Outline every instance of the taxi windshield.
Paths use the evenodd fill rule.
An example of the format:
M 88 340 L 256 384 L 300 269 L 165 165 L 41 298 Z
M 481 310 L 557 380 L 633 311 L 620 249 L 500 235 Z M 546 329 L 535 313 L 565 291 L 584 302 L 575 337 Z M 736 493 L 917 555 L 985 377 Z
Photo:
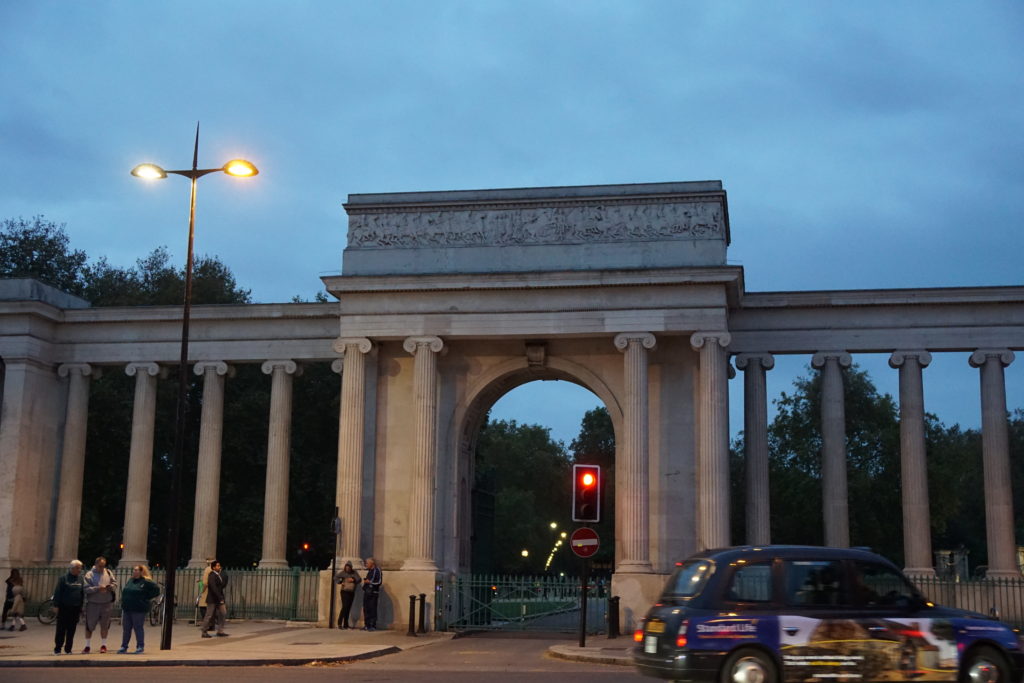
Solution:
M 688 599 L 698 595 L 706 583 L 714 568 L 714 563 L 708 560 L 701 559 L 687 561 L 679 565 L 666 584 L 664 594 L 671 597 Z

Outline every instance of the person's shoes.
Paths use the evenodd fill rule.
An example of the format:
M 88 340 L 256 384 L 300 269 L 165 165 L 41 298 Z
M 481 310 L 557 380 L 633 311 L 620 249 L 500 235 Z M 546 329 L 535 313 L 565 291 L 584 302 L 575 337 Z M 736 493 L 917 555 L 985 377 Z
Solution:
M 14 625 L 13 624 L 8 628 L 6 629 L 9 631 L 14 631 L 15 629 Z
M 218 637 L 227 637 L 230 635 L 228 634 L 223 632 L 220 632 L 216 633 L 217 638 Z
M 144 653 L 144 649 L 142 648 L 138 648 L 132 653 L 137 655 L 139 654 L 143 654 Z
M 91 653 L 91 648 L 88 646 L 86 646 L 82 651 L 81 655 L 82 654 L 85 655 Z
M 27 625 L 23 624 L 22 624 L 19 629 L 19 631 L 23 631 L 27 630 Z M 13 626 L 12 629 L 13 631 Z
M 65 654 L 69 655 L 73 653 L 72 652 L 71 649 L 65 649 Z
M 60 655 L 61 653 L 60 649 L 59 648 L 55 648 L 53 654 L 56 655 Z
M 127 647 L 121 647 L 117 652 L 117 654 L 126 654 L 127 652 Z
M 101 645 L 100 652 L 102 654 L 108 653 L 107 652 L 107 648 L 105 645 Z
M 212 636 L 207 632 L 202 632 L 201 638 L 212 638 Z

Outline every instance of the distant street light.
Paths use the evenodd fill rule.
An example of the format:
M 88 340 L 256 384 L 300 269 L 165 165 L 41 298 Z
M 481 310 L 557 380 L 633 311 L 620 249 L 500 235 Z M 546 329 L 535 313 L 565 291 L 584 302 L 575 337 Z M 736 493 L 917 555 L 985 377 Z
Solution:
M 181 466 L 185 437 L 187 402 L 186 398 L 189 328 L 192 286 L 194 229 L 197 179 L 211 173 L 222 172 L 237 177 L 249 177 L 257 175 L 258 171 L 252 163 L 239 159 L 230 161 L 220 168 L 208 169 L 198 169 L 199 124 L 197 123 L 193 160 L 193 167 L 189 170 L 166 170 L 154 164 L 148 163 L 141 164 L 132 169 L 131 175 L 145 179 L 164 179 L 169 174 L 180 175 L 191 179 L 188 239 L 179 371 L 179 381 L 175 425 L 175 440 L 170 462 L 170 486 L 167 512 L 168 530 L 162 628 L 160 649 L 167 650 L 171 648 L 173 617 L 175 602 L 175 584 L 178 549 Z
M 555 529 L 557 529 L 557 522 L 551 522 L 550 524 L 550 528 L 554 530 Z
M 529 556 L 529 552 L 527 549 L 523 549 L 521 552 L 521 556 L 525 558 Z

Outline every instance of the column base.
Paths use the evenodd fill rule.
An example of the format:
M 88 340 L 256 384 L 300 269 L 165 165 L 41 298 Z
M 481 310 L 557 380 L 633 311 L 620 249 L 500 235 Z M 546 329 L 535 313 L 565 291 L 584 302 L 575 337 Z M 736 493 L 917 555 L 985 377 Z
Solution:
M 613 595 L 618 595 L 620 599 L 620 619 L 621 629 L 624 634 L 630 634 L 637 626 L 647 611 L 659 598 L 663 590 L 668 575 L 650 572 L 636 573 L 624 571 L 621 567 L 613 573 L 611 590 Z
M 403 565 L 401 567 L 401 571 L 418 571 L 437 572 L 438 568 L 436 564 L 432 559 L 422 558 L 411 558 L 404 561 Z
M 906 567 L 903 571 L 905 575 L 911 578 L 917 577 L 928 578 L 936 578 L 936 573 L 933 567 L 920 567 L 916 568 L 910 567 Z
M 409 595 L 417 596 L 415 622 L 418 629 L 419 594 L 425 594 L 425 611 L 424 624 L 427 631 L 434 631 L 434 624 L 436 584 L 444 579 L 446 573 L 437 571 L 412 571 L 404 570 L 383 570 L 383 583 L 378 604 L 378 630 L 387 629 L 404 632 L 408 629 L 409 611 Z M 337 620 L 337 613 L 340 609 L 340 600 L 336 595 L 335 602 L 335 614 L 329 615 L 331 592 L 338 589 L 332 583 L 330 570 L 320 571 L 320 585 L 318 593 L 318 626 L 327 627 L 330 619 Z M 364 593 L 358 588 L 349 623 L 363 625 L 362 604 Z
M 258 564 L 258 568 L 263 569 L 285 569 L 289 568 L 289 565 L 285 559 L 261 559 Z
M 629 560 L 619 562 L 616 566 L 615 573 L 636 574 L 646 574 L 653 573 L 653 567 L 649 561 Z
M 986 571 L 985 579 L 995 579 L 999 580 L 1014 579 L 1018 580 L 1022 578 L 1022 572 L 1019 570 L 1008 569 L 1002 570 L 990 569 Z

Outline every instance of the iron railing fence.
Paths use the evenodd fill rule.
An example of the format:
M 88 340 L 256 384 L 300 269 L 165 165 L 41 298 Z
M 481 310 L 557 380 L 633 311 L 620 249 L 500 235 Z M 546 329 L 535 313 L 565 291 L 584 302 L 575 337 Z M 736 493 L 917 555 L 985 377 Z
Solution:
M 288 568 L 240 568 L 224 570 L 228 580 L 226 598 L 229 619 L 278 619 L 298 621 L 316 621 L 319 573 L 316 569 Z M 57 581 L 67 570 L 61 567 L 33 567 L 20 570 L 24 580 L 26 599 L 26 615 L 35 615 L 41 604 L 51 598 Z M 200 592 L 200 580 L 204 570 L 200 568 L 183 568 L 176 571 L 177 596 L 175 613 L 176 619 L 192 621 L 198 618 L 199 612 L 196 602 Z M 119 584 L 123 585 L 131 576 L 130 568 L 112 568 Z M 163 585 L 165 569 L 152 569 L 153 580 Z M 114 617 L 120 616 L 120 591 L 114 606 Z
M 922 593 L 936 604 L 968 610 L 988 615 L 997 615 L 999 619 L 1017 628 L 1024 628 L 1024 577 L 994 578 L 975 579 L 964 581 L 948 578 L 915 576 L 912 580 Z
M 574 632 L 579 628 L 580 595 L 581 589 L 579 578 L 571 577 L 491 575 L 453 576 L 437 586 L 438 597 L 435 616 L 437 630 L 492 630 Z M 604 585 L 592 581 L 587 601 L 587 632 L 594 633 L 606 631 L 608 597 Z

